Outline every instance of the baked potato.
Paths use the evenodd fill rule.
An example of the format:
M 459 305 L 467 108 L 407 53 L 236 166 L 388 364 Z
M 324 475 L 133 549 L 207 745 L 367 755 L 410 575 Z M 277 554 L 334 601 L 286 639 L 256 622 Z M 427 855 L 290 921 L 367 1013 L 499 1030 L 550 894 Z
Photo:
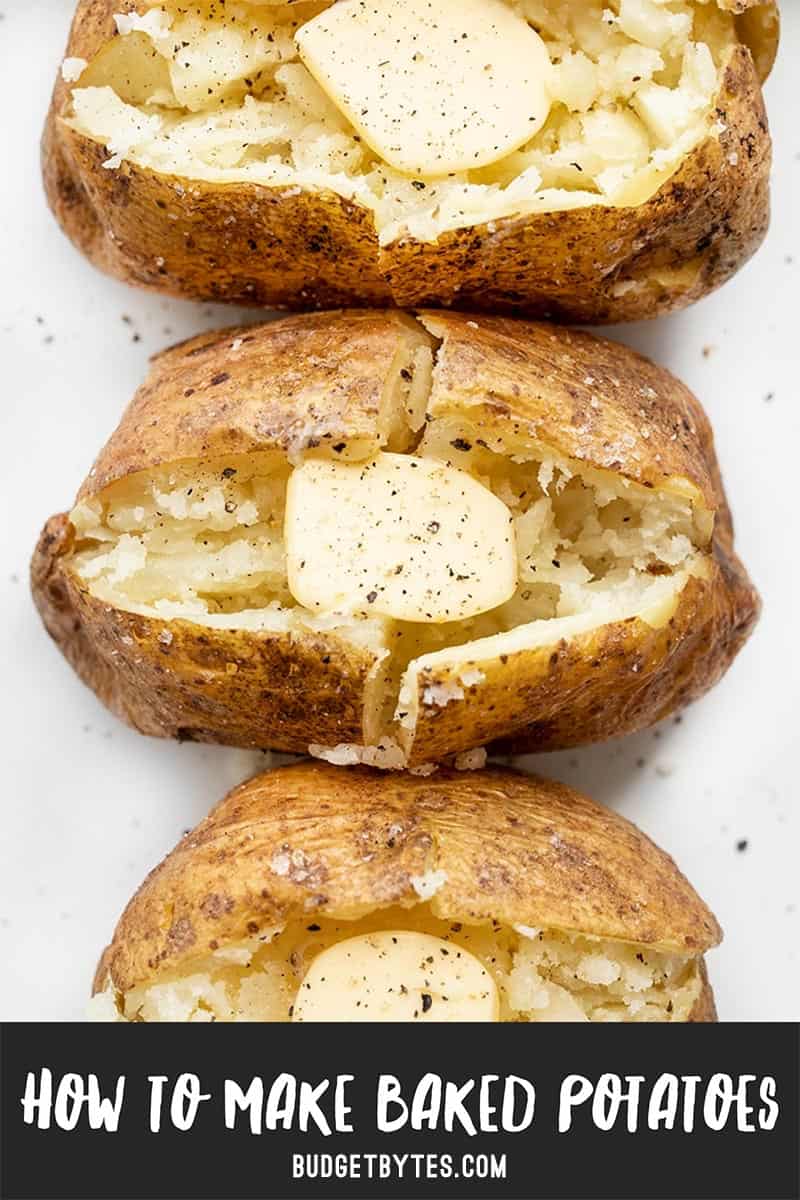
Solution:
M 387 777 L 363 767 L 340 769 L 307 762 L 258 775 L 231 792 L 152 872 L 127 907 L 98 966 L 89 1016 L 102 1021 L 390 1021 L 712 1021 L 717 1018 L 702 955 L 722 938 L 715 919 L 669 857 L 626 820 L 560 784 L 509 771 L 491 770 L 466 774 L 444 769 L 425 779 L 405 773 Z
M 230 0 L 224 5 L 211 0 L 80 0 L 43 140 L 44 179 L 51 206 L 68 235 L 98 266 L 126 281 L 181 296 L 275 307 L 311 308 L 353 304 L 450 306 L 597 323 L 650 317 L 694 302 L 730 277 L 759 246 L 769 222 L 770 137 L 760 89 L 778 46 L 778 11 L 772 0 L 556 0 L 360 0 Z
M 397 311 L 357 310 L 289 317 L 267 325 L 209 333 L 161 354 L 87 478 L 70 513 L 49 520 L 32 559 L 33 592 L 46 626 L 82 678 L 113 711 L 141 731 L 161 736 L 310 754 L 341 764 L 419 766 L 494 742 L 516 751 L 558 749 L 647 727 L 706 691 L 727 668 L 757 619 L 759 599 L 737 557 L 707 418 L 692 394 L 670 374 L 622 346 L 560 327 L 429 310 L 416 318 Z

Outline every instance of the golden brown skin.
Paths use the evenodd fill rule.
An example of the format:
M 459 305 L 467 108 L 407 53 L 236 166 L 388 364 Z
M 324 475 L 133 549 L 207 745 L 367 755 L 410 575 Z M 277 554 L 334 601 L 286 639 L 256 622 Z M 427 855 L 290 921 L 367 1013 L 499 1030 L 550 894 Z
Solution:
M 698 506 L 715 512 L 722 498 L 710 424 L 704 410 L 689 389 L 664 368 L 622 345 L 584 332 L 508 318 L 427 311 L 420 313 L 421 324 L 440 342 L 434 386 L 427 410 L 431 417 L 464 419 L 475 427 L 476 435 L 499 453 L 513 454 L 518 446 L 534 441 L 584 465 L 614 472 L 648 488 L 665 487 L 674 476 L 686 481 Z
M 454 752 L 489 743 L 497 751 L 521 753 L 563 749 L 595 742 L 648 727 L 680 709 L 710 689 L 721 678 L 751 631 L 758 605 L 750 586 L 718 569 L 708 581 L 690 580 L 672 617 L 664 628 L 654 629 L 638 618 L 613 623 L 546 647 L 522 651 L 479 665 L 485 681 L 466 690 L 465 700 L 442 707 L 421 704 L 411 763 L 434 761 Z M 418 691 L 421 699 L 426 687 L 458 681 L 459 671 L 427 670 L 419 673 Z
M 458 683 L 458 671 L 424 671 L 418 676 L 419 717 L 414 745 L 414 761 L 436 760 L 454 746 L 460 750 L 501 739 L 503 749 L 519 752 L 565 748 L 648 726 L 703 694 L 723 675 L 751 631 L 759 612 L 759 599 L 733 549 L 733 529 L 716 458 L 710 422 L 694 396 L 678 379 L 637 354 L 577 331 L 527 326 L 524 341 L 514 320 L 481 318 L 476 330 L 457 314 L 427 313 L 425 327 L 443 341 L 438 356 L 438 384 L 428 410 L 435 416 L 468 413 L 477 433 L 492 449 L 504 443 L 509 453 L 519 429 L 570 458 L 598 468 L 615 471 L 647 487 L 659 487 L 675 476 L 689 481 L 700 505 L 716 513 L 709 578 L 690 580 L 668 625 L 655 629 L 636 617 L 564 641 L 479 664 L 485 680 L 468 691 L 463 702 L 440 707 L 421 703 L 426 687 Z M 536 714 L 535 719 L 520 722 L 520 713 Z
M 342 740 L 361 741 L 365 685 L 374 660 L 369 651 L 331 635 L 299 638 L 286 634 L 210 629 L 182 620 L 161 621 L 115 609 L 95 598 L 62 563 L 61 556 L 69 551 L 73 532 L 65 514 L 51 519 L 40 537 L 32 567 L 33 594 L 48 629 L 77 673 L 109 709 L 143 734 L 227 745 L 306 752 L 311 743 L 334 744 Z M 169 645 L 160 636 L 169 631 Z
M 190 189 L 175 191 L 181 180 L 124 162 L 118 170 L 103 170 L 106 148 L 68 129 L 61 120 L 69 105 L 69 86 L 58 77 L 43 139 L 43 172 L 49 203 L 68 236 L 99 268 L 130 283 L 184 297 L 283 308 L 319 308 L 356 304 L 441 305 L 583 322 L 620 322 L 651 317 L 689 305 L 725 282 L 757 250 L 768 228 L 771 141 L 760 87 L 776 56 L 779 11 L 773 0 L 716 0 L 721 8 L 736 12 L 741 42 L 729 57 L 716 103 L 716 119 L 725 130 L 702 141 L 648 201 L 630 208 L 591 207 L 570 211 L 527 215 L 445 233 L 433 244 L 406 237 L 380 248 L 371 212 L 330 192 L 288 194 L 288 190 L 250 184 L 215 184 L 193 179 Z M 114 35 L 113 13 L 135 9 L 133 0 L 79 0 L 66 54 L 91 60 Z
M 85 499 L 126 475 L 183 459 L 205 459 L 275 450 L 294 456 L 318 447 L 337 446 L 336 458 L 365 457 L 380 447 L 386 389 L 395 356 L 410 337 L 415 344 L 424 334 L 414 319 L 393 309 L 322 313 L 291 317 L 263 325 L 209 332 L 162 352 L 153 359 L 149 375 L 122 416 L 121 422 L 102 450 L 79 494 Z
M 505 319 L 429 313 L 422 320 L 440 341 L 430 414 L 462 416 L 490 446 L 503 444 L 507 453 L 531 438 L 583 465 L 609 469 L 651 488 L 677 479 L 716 520 L 704 577 L 690 579 L 669 622 L 657 630 L 635 617 L 539 648 L 480 662 L 485 679 L 443 707 L 421 703 L 425 686 L 448 680 L 447 671 L 419 673 L 419 722 L 408 760 L 412 766 L 492 742 L 519 752 L 563 748 L 636 731 L 659 720 L 707 691 L 726 670 L 756 623 L 760 600 L 733 548 L 733 533 L 707 418 L 694 396 L 667 372 L 620 345 L 579 332 Z M 189 621 L 156 619 L 119 610 L 93 597 L 69 567 L 75 532 L 65 514 L 47 523 L 32 559 L 32 590 L 45 625 L 79 675 L 117 715 L 145 734 L 306 754 L 310 744 L 362 743 L 366 681 L 376 662 L 372 652 L 332 633 L 297 635 L 213 629 Z M 289 317 L 267 325 L 204 335 L 160 355 L 79 492 L 88 499 L 124 476 L 179 459 L 206 460 L 255 451 L 316 449 L 347 458 L 357 443 L 364 458 L 380 446 L 382 393 L 396 350 L 409 335 L 410 319 L 401 313 L 358 311 Z M 229 352 L 234 333 L 245 340 L 238 352 Z
M 445 871 L 446 881 L 429 902 L 434 917 L 470 923 L 523 924 L 628 942 L 697 959 L 720 941 L 723 931 L 671 858 L 628 821 L 559 783 L 506 770 L 463 772 L 441 770 L 426 778 L 306 762 L 259 775 L 235 789 L 151 873 L 126 908 L 98 967 L 93 990 L 102 991 L 109 976 L 117 990 L 126 991 L 229 943 L 249 938 L 260 930 L 310 916 L 348 921 L 393 905 L 410 907 L 421 902 L 410 878 L 432 870 Z M 703 968 L 704 987 L 690 1020 L 716 1020 L 711 989 Z M 272 867 L 273 858 L 290 854 L 289 874 L 278 874 Z

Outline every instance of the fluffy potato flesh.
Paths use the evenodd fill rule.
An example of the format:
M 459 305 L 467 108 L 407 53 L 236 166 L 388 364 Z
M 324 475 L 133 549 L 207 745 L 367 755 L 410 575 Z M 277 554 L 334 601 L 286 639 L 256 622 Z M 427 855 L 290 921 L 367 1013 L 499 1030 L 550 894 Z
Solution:
M 145 985 L 120 994 L 111 983 L 91 1001 L 89 1018 L 102 1021 L 271 1021 L 347 1020 L 559 1022 L 568 1021 L 685 1022 L 703 988 L 698 960 L 625 943 L 593 939 L 573 933 L 522 926 L 471 925 L 434 916 L 427 902 L 409 909 L 393 908 L 348 923 L 323 918 L 261 933 L 257 938 L 220 948 L 172 973 L 165 971 Z
M 714 102 L 725 58 L 737 39 L 733 16 L 705 0 L 442 0 L 442 21 L 431 30 L 428 5 L 408 0 L 359 5 L 354 1 L 277 3 L 166 2 L 144 4 L 140 15 L 118 17 L 119 36 L 103 49 L 75 81 L 68 121 L 76 130 L 107 146 L 112 170 L 126 159 L 159 173 L 217 182 L 245 181 L 278 187 L 331 190 L 371 210 L 383 245 L 407 235 L 430 242 L 444 231 L 511 216 L 586 206 L 638 204 L 649 198 L 715 124 Z M 435 44 L 444 37 L 448 54 Z
M 396 363 L 396 380 L 386 388 L 382 450 L 355 442 L 318 446 L 291 456 L 275 451 L 211 461 L 185 461 L 125 477 L 77 505 L 70 516 L 76 535 L 69 567 L 96 598 L 119 609 L 165 620 L 182 619 L 202 627 L 299 634 L 333 632 L 370 651 L 376 664 L 365 698 L 361 744 L 309 745 L 310 753 L 334 762 L 403 767 L 409 758 L 421 712 L 461 700 L 484 679 L 483 667 L 519 650 L 552 645 L 598 627 L 636 617 L 658 629 L 668 622 L 691 575 L 706 576 L 712 519 L 679 484 L 658 490 L 530 446 L 511 454 L 492 448 L 465 419 L 425 413 L 431 383 L 431 349 L 426 343 Z M 419 677 L 449 681 L 419 685 Z

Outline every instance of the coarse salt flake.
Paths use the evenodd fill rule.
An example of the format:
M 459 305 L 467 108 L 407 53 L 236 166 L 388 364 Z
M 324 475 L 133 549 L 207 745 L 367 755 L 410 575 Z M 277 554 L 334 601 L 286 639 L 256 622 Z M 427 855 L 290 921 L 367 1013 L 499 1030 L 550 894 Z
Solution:
M 444 870 L 429 870 L 422 875 L 409 877 L 414 890 L 422 900 L 428 900 L 445 885 L 448 877 Z
M 481 770 L 485 765 L 487 760 L 487 753 L 484 747 L 480 747 L 457 754 L 454 760 L 454 766 L 456 770 L 461 771 Z
M 62 78 L 66 82 L 76 82 L 88 65 L 87 59 L 78 57 L 68 57 L 63 60 L 61 71 Z

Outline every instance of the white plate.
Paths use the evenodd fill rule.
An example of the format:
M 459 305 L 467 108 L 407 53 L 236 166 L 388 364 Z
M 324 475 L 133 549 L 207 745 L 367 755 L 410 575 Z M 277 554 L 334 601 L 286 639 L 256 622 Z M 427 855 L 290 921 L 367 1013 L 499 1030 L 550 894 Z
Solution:
M 0 657 L 8 683 L 0 698 L 4 764 L 0 821 L 0 959 L 3 965 L 2 1019 L 80 1019 L 96 961 L 122 907 L 147 872 L 223 793 L 264 760 L 253 754 L 143 739 L 116 722 L 74 676 L 41 629 L 26 588 L 28 559 L 43 520 L 66 506 L 145 371 L 148 355 L 175 340 L 236 319 L 236 311 L 165 300 L 128 289 L 97 274 L 69 245 L 46 210 L 38 175 L 38 138 L 73 8 L 67 0 L 6 0 L 0 31 L 4 44 L 0 94 L 6 136 L 0 205 L 3 275 L 0 327 L 3 360 L 0 432 L 3 447 Z M 767 92 L 776 144 L 773 229 L 757 258 L 729 286 L 685 314 L 613 333 L 670 367 L 697 391 L 711 415 L 737 524 L 739 549 L 765 599 L 763 622 L 725 680 L 677 724 L 592 749 L 541 757 L 535 765 L 624 812 L 674 856 L 726 927 L 726 942 L 709 961 L 722 1019 L 798 1020 L 800 810 L 797 805 L 800 580 L 798 535 L 800 416 L 800 136 L 797 124 L 797 63 L 800 59 L 800 5 L 784 4 L 783 54 Z

